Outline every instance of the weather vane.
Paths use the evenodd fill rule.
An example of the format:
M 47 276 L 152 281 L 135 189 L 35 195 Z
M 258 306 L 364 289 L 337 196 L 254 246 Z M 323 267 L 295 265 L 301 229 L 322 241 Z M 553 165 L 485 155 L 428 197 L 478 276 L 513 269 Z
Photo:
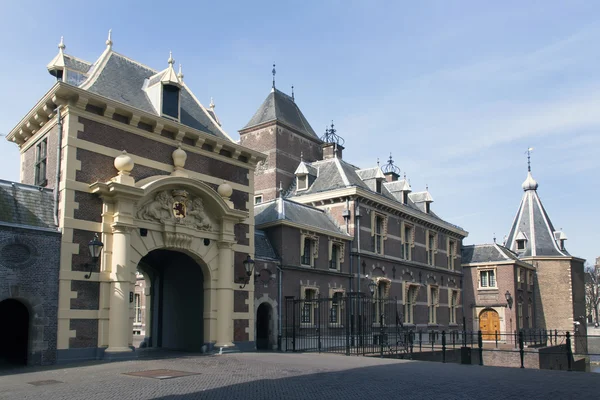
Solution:
M 532 171 L 531 170 L 530 163 L 530 155 L 533 150 L 533 147 L 529 147 L 526 152 L 527 156 L 528 168 L 528 172 Z

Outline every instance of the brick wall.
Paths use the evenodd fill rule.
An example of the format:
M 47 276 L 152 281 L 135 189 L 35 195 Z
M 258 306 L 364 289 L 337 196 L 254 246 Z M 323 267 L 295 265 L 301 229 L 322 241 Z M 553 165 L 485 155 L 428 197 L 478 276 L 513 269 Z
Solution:
M 16 298 L 27 306 L 30 314 L 30 334 L 28 352 L 28 363 L 45 365 L 56 363 L 58 294 L 58 278 L 60 258 L 60 234 L 56 233 L 0 226 L 0 301 L 10 298 Z M 10 321 L 0 321 L 3 329 L 10 329 Z M 10 250 L 16 246 L 20 249 L 17 253 Z

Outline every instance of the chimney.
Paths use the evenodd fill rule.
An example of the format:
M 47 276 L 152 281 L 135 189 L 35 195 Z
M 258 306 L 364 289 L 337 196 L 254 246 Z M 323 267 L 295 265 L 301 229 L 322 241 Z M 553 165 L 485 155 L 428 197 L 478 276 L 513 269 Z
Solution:
M 323 160 L 331 159 L 333 158 L 337 158 L 342 159 L 342 152 L 344 148 L 344 147 L 336 143 L 325 143 L 322 145 L 323 153 Z
M 384 174 L 387 182 L 391 182 L 398 181 L 399 176 L 400 175 L 395 172 L 391 171 L 393 172 L 385 172 Z

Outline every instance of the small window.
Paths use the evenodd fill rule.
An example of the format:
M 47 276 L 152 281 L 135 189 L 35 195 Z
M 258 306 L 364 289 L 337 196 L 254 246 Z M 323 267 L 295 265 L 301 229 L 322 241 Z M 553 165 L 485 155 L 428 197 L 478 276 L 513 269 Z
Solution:
M 407 191 L 404 191 L 402 192 L 403 204 L 408 204 L 408 193 Z
M 517 278 L 518 288 L 521 289 L 522 285 L 523 276 L 521 268 L 517 268 Z
M 402 258 L 406 260 L 411 260 L 411 254 L 412 228 L 409 226 L 405 226 L 404 229 L 404 241 L 402 245 Z
M 383 281 L 379 281 L 377 284 L 376 290 L 373 295 L 373 312 L 372 323 L 377 324 L 381 323 L 385 324 L 386 309 L 386 305 L 387 295 L 386 297 L 387 282 Z
M 482 288 L 496 288 L 495 270 L 481 270 L 480 273 L 479 287 Z
M 407 291 L 406 296 L 404 307 L 404 322 L 410 324 L 414 323 L 414 304 L 413 300 L 415 297 L 418 287 L 411 285 Z
M 448 249 L 447 253 L 448 259 L 448 269 L 453 270 L 454 270 L 454 264 L 456 252 L 456 244 L 454 241 L 450 240 L 448 242 Z
M 304 300 L 302 306 L 301 323 L 313 325 L 316 294 L 316 291 L 313 289 L 304 289 Z
M 304 176 L 298 176 L 297 179 L 297 186 L 298 190 L 306 190 L 307 188 L 307 175 L 302 175 Z
M 337 244 L 333 244 L 331 250 L 331 257 L 330 264 L 329 268 L 335 270 L 339 270 L 340 264 L 340 246 Z
M 449 304 L 450 310 L 449 323 L 452 324 L 456 324 L 456 313 L 458 305 L 458 291 L 453 290 L 451 293 L 450 306 Z
M 426 207 L 426 213 L 428 213 L 429 215 L 430 211 L 430 203 L 428 202 L 427 201 L 425 205 Z
M 436 235 L 434 234 L 429 234 L 428 238 L 427 259 L 427 263 L 430 265 L 434 265 L 435 261 L 435 249 Z
M 560 248 L 563 252 L 565 249 L 565 241 L 566 240 L 562 239 L 560 241 Z
M 521 240 L 517 240 L 517 250 L 524 250 L 525 248 L 525 240 L 523 239 L 519 239 Z
M 528 271 L 528 282 L 527 282 L 529 287 L 531 288 L 533 286 L 533 282 L 534 276 L 533 278 L 533 273 L 532 271 Z
M 36 154 L 35 175 L 34 179 L 35 185 L 40 186 L 46 186 L 47 184 L 46 172 L 47 156 L 47 138 L 45 138 L 36 145 Z
M 263 196 L 261 195 L 259 195 L 254 197 L 254 204 L 257 205 L 262 203 L 263 201 Z
M 439 303 L 439 296 L 438 287 L 432 286 L 428 289 L 430 290 L 429 299 L 428 309 L 429 319 L 429 324 L 437 324 L 437 307 Z
M 141 300 L 141 296 L 138 292 L 135 295 L 134 307 L 135 313 L 135 318 L 134 322 L 137 323 L 142 323 L 142 311 Z
M 343 292 L 335 292 L 331 300 L 330 317 L 329 322 L 332 324 L 339 324 L 341 323 L 340 316 L 340 310 L 342 302 Z
M 303 252 L 301 258 L 301 263 L 302 265 L 313 266 L 312 260 L 313 246 L 313 241 L 309 238 L 304 238 L 304 247 Z
M 383 226 L 384 222 L 382 216 L 377 215 L 375 218 L 375 225 L 374 230 L 375 228 L 374 237 L 374 249 L 375 253 L 379 254 L 383 254 Z
M 382 180 L 378 179 L 376 181 L 376 191 L 377 193 L 381 193 L 382 191 Z
M 179 119 L 179 88 L 173 85 L 163 85 L 163 92 L 162 113 L 173 118 Z

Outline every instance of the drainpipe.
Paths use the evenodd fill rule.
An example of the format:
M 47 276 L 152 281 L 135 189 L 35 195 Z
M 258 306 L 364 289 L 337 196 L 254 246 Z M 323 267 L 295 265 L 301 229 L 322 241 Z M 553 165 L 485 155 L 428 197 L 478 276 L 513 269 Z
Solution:
M 277 347 L 278 351 L 282 351 L 282 277 L 283 271 L 281 265 L 281 259 L 278 265 L 276 265 L 278 272 L 278 328 Z
M 54 191 L 54 215 L 55 223 L 58 228 L 59 222 L 59 203 L 59 192 L 61 172 L 61 156 L 62 138 L 63 130 L 60 106 L 56 107 L 57 115 L 58 138 L 57 143 L 57 154 L 56 173 L 56 177 Z

